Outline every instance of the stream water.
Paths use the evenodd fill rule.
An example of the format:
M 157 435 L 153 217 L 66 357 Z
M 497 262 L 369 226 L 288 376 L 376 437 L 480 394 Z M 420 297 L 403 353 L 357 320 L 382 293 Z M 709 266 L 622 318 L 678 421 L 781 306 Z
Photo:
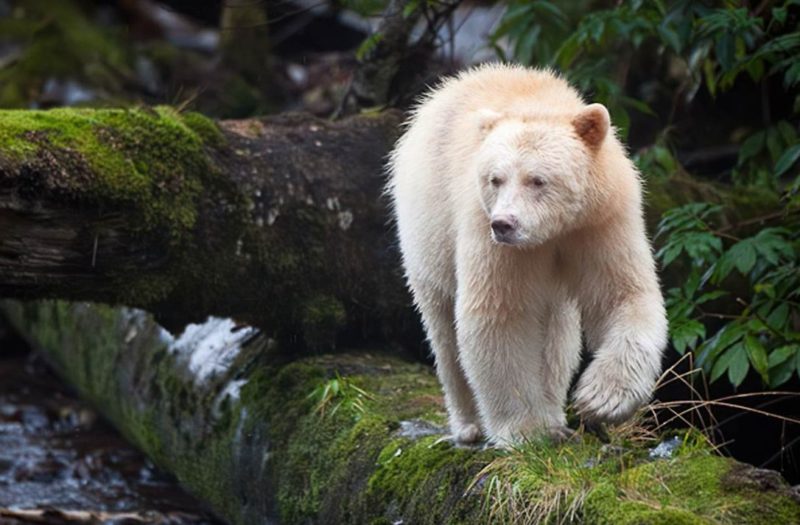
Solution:
M 0 325 L 0 525 L 10 525 L 36 523 L 61 524 L 99 523 L 118 524 L 222 525 L 223 523 L 209 514 L 204 505 L 182 490 L 175 480 L 155 467 L 91 409 L 66 388 L 47 366 L 18 339 L 3 331 Z

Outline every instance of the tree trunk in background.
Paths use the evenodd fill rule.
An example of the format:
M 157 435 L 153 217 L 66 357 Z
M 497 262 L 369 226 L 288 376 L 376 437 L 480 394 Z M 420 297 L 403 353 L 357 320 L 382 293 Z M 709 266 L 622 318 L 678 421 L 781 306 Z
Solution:
M 248 0 L 224 0 L 220 20 L 220 28 L 222 60 L 246 79 L 266 93 L 279 91 L 271 83 L 275 76 L 272 69 L 268 17 L 266 6 L 267 2 Z
M 386 524 L 571 523 L 628 525 L 800 523 L 800 503 L 778 473 L 756 469 L 716 455 L 690 434 L 684 435 L 683 446 L 668 453 L 669 459 L 653 459 L 641 441 L 603 445 L 591 436 L 560 446 L 534 442 L 511 454 L 490 449 L 457 448 L 441 440 L 445 417 L 438 383 L 429 368 L 378 352 L 330 355 L 285 362 L 273 355 L 271 339 L 256 330 L 218 317 L 190 327 L 176 339 L 140 310 L 58 302 L 0 303 L 0 310 L 81 394 L 101 410 L 125 436 L 233 524 Z M 324 391 L 334 380 L 338 388 Z
M 299 114 L 215 123 L 196 114 L 180 114 L 168 108 L 125 110 L 0 111 L 0 297 L 51 298 L 125 304 L 153 311 L 163 325 L 176 329 L 211 314 L 233 318 L 268 329 L 272 338 L 317 348 L 330 348 L 336 340 L 360 340 L 409 333 L 419 342 L 418 324 L 404 287 L 382 193 L 384 160 L 398 133 L 401 115 L 393 112 L 356 117 L 334 123 Z

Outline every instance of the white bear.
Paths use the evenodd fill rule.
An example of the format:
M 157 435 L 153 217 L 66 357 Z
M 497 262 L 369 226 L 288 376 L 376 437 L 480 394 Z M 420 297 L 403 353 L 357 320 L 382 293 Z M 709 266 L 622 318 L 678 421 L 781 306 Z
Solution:
M 667 341 L 667 324 L 663 300 L 642 215 L 642 191 L 638 173 L 612 130 L 607 109 L 599 104 L 586 105 L 574 88 L 552 72 L 505 65 L 483 65 L 442 83 L 427 95 L 413 113 L 389 161 L 390 180 L 387 189 L 392 201 L 407 280 L 435 355 L 437 374 L 443 386 L 452 435 L 460 442 L 476 441 L 483 435 L 502 447 L 541 432 L 561 438 L 568 433 L 564 411 L 571 379 L 579 364 L 583 331 L 592 359 L 573 392 L 577 411 L 590 421 L 619 422 L 648 400 L 661 369 L 661 357 Z

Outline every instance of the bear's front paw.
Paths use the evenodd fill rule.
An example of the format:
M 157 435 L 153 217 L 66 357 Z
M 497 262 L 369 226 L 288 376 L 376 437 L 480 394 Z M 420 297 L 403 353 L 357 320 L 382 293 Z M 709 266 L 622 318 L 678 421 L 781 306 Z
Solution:
M 480 427 L 478 424 L 470 422 L 451 422 L 450 427 L 453 439 L 456 443 L 465 444 L 475 443 L 481 440 L 482 436 L 482 432 Z
M 594 423 L 599 422 L 618 423 L 631 417 L 649 398 L 652 388 L 651 384 L 640 379 L 637 384 L 624 384 L 619 375 L 611 373 L 593 363 L 587 369 L 579 381 L 574 394 L 574 405 L 579 415 L 589 421 Z

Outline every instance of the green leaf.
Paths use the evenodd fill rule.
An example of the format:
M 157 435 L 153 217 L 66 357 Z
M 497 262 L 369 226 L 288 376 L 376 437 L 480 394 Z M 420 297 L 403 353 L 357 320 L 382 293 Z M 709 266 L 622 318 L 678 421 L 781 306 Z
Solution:
M 743 163 L 761 152 L 765 144 L 765 134 L 763 130 L 755 133 L 743 142 L 739 152 L 739 165 L 742 165 Z
M 714 264 L 712 282 L 718 283 L 725 279 L 728 276 L 735 266 L 736 259 L 728 251 Z
M 713 98 L 716 94 L 717 88 L 717 82 L 715 72 L 715 65 L 714 61 L 710 59 L 706 59 L 703 63 L 703 77 L 706 82 L 706 87 Z
M 374 33 L 368 37 L 364 40 L 356 51 L 355 55 L 357 60 L 363 61 L 366 56 L 382 41 L 384 37 L 382 33 Z
M 782 137 L 787 144 L 792 144 L 797 141 L 797 133 L 794 127 L 788 122 L 784 120 L 780 120 L 776 126 L 781 134 Z
M 784 152 L 784 144 L 780 132 L 774 128 L 767 129 L 766 140 L 767 150 L 769 151 L 771 160 L 776 163 Z
M 787 360 L 770 369 L 769 376 L 769 384 L 770 388 L 775 388 L 783 384 L 789 380 L 795 372 L 794 360 Z
M 800 157 L 800 144 L 796 144 L 785 151 L 784 151 L 778 160 L 775 165 L 775 176 L 779 177 L 789 170 L 797 161 Z
M 676 170 L 676 161 L 669 149 L 663 146 L 655 146 L 653 149 L 653 154 L 656 161 L 662 167 L 668 172 L 671 173 Z
M 697 320 L 688 320 L 675 327 L 672 331 L 672 338 L 675 349 L 679 354 L 683 355 L 687 348 L 694 348 L 700 338 L 704 338 L 706 334 L 705 326 Z
M 661 24 L 658 28 L 658 32 L 661 37 L 662 41 L 666 43 L 675 53 L 680 54 L 682 47 L 681 41 L 679 35 L 669 26 L 665 24 Z
M 749 371 L 749 364 L 748 355 L 742 344 L 738 344 L 728 351 L 733 352 L 728 370 L 728 378 L 731 384 L 735 387 L 740 386 Z
M 800 62 L 795 62 L 788 68 L 784 74 L 784 86 L 787 90 L 791 88 L 800 82 Z M 797 109 L 794 109 L 795 113 L 797 112 Z
M 682 251 L 682 246 L 678 244 L 673 244 L 675 245 L 670 245 L 661 250 L 657 253 L 657 257 L 662 259 L 663 266 L 666 267 L 678 257 Z
M 695 300 L 695 304 L 700 305 L 710 301 L 712 301 L 725 296 L 728 295 L 729 292 L 722 290 L 714 290 L 716 291 L 708 292 L 703 294 Z
M 768 371 L 768 358 L 766 350 L 757 337 L 749 333 L 745 338 L 745 346 L 749 360 L 753 367 L 761 376 L 763 381 L 768 384 L 769 380 Z
M 784 5 L 784 7 L 776 7 L 772 9 L 772 18 L 781 24 L 785 23 L 787 15 L 787 9 Z
M 776 307 L 767 317 L 766 322 L 773 328 L 779 330 L 783 329 L 789 317 L 789 306 L 787 303 L 783 302 Z
M 756 251 L 751 240 L 745 239 L 732 246 L 728 253 L 733 258 L 735 265 L 739 272 L 745 275 L 752 269 L 756 261 Z
M 598 17 L 593 19 L 588 28 L 590 34 L 592 38 L 596 43 L 600 43 L 602 37 L 605 30 L 605 24 L 604 20 Z
M 727 71 L 731 69 L 735 62 L 735 37 L 730 33 L 725 33 L 716 41 L 715 50 L 716 57 L 723 71 Z
M 556 52 L 555 63 L 563 70 L 567 70 L 573 63 L 581 48 L 577 34 L 574 34 L 562 43 L 560 48 Z
M 725 373 L 728 368 L 733 357 L 734 353 L 733 349 L 729 349 L 729 350 L 723 353 L 715 362 L 711 372 L 710 378 L 710 382 L 714 382 Z
M 745 327 L 740 323 L 734 322 L 725 325 L 710 339 L 703 343 L 701 351 L 698 355 L 697 365 L 704 368 L 706 359 L 713 362 L 717 355 L 724 350 L 735 343 L 739 342 L 744 337 L 745 331 Z
M 794 368 L 794 363 L 793 359 L 797 352 L 799 347 L 796 345 L 788 345 L 776 349 L 771 352 L 768 359 L 768 364 L 770 369 L 774 368 L 783 363 L 790 361 Z
M 419 0 L 411 0 L 404 6 L 402 14 L 403 18 L 408 18 L 418 8 L 419 4 Z
M 688 232 L 684 238 L 684 248 L 689 255 L 694 259 L 698 261 L 707 261 L 715 257 L 722 249 L 722 243 L 720 239 L 710 232 Z
M 799 350 L 796 354 L 795 359 L 795 365 L 798 375 L 800 375 L 800 352 Z

